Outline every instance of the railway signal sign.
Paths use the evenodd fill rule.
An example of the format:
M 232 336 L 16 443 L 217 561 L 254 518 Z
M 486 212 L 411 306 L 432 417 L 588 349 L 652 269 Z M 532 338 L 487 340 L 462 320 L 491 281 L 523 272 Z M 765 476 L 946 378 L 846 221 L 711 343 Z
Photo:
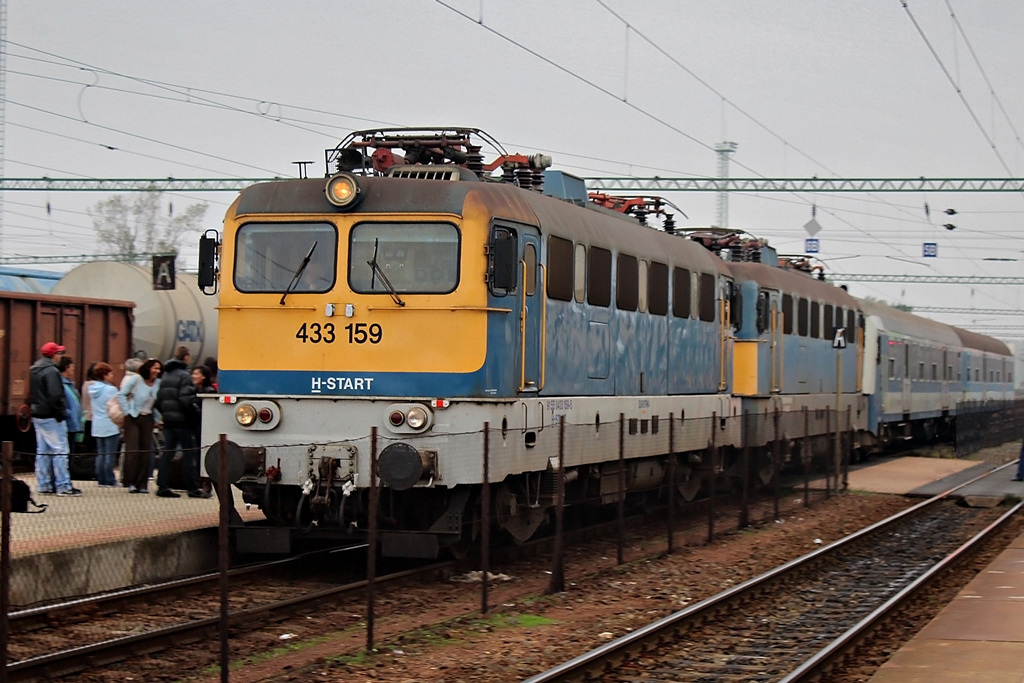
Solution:
M 168 256 L 154 256 L 152 260 L 152 275 L 153 289 L 158 291 L 175 289 L 175 255 Z
M 807 238 L 805 241 L 805 253 L 819 253 L 820 243 L 819 239 L 811 238 Z
M 937 257 L 937 243 L 929 243 L 925 242 L 927 243 L 923 243 L 923 257 L 928 257 L 933 258 Z
M 845 349 L 847 345 L 845 337 L 845 327 L 841 327 L 835 329 L 835 334 L 832 345 L 832 348 L 837 349 Z

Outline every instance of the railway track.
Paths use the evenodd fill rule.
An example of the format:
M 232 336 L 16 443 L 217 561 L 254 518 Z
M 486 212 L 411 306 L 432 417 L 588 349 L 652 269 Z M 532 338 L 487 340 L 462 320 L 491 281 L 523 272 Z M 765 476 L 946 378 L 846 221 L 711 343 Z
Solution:
M 527 683 L 546 683 L 558 681 L 781 681 L 788 683 L 815 679 L 841 664 L 845 655 L 891 613 L 960 558 L 987 542 L 1024 504 L 1018 504 L 1006 512 L 958 507 L 949 498 L 952 490 L 663 619 L 529 679 Z

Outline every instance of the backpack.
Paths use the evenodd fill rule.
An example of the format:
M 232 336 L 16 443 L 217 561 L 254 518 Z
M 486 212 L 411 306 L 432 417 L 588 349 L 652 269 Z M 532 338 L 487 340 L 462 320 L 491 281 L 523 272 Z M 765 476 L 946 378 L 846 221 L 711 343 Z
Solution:
M 31 496 L 29 486 L 23 481 L 16 478 L 11 478 L 11 491 L 12 495 L 11 504 L 11 512 L 22 513 L 39 513 L 44 512 L 47 507 L 46 503 L 41 505 L 36 503 Z M 27 506 L 30 503 L 38 509 L 30 511 Z

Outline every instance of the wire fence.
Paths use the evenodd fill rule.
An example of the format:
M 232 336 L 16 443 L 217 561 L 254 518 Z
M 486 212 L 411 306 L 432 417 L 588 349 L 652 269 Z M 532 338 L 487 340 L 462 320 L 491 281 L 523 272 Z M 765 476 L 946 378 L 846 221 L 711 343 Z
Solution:
M 449 435 L 421 457 L 422 470 L 410 481 L 401 479 L 390 448 L 409 439 L 375 431 L 345 443 L 289 444 L 265 448 L 264 470 L 302 455 L 316 484 L 308 499 L 296 498 L 278 506 L 279 518 L 268 521 L 258 506 L 245 503 L 237 487 L 229 497 L 157 499 L 155 481 L 146 495 L 131 495 L 124 487 L 102 488 L 92 480 L 77 479 L 82 497 L 38 496 L 33 476 L 23 477 L 35 499 L 49 506 L 45 514 L 11 515 L 14 479 L 11 464 L 16 458 L 10 443 L 4 443 L 4 476 L 0 485 L 0 613 L 0 644 L 7 662 L 8 616 L 11 606 L 78 596 L 220 568 L 222 680 L 227 681 L 229 564 L 235 553 L 230 539 L 239 523 L 285 526 L 296 536 L 325 527 L 309 524 L 316 505 L 326 506 L 339 531 L 355 527 L 367 539 L 366 646 L 374 648 L 378 556 L 412 548 L 463 557 L 479 572 L 480 612 L 492 609 L 491 553 L 500 544 L 546 537 L 550 563 L 549 592 L 560 592 L 587 567 L 565 562 L 569 530 L 584 522 L 604 522 L 619 564 L 630 560 L 631 518 L 639 517 L 664 530 L 660 540 L 646 532 L 642 552 L 648 556 L 710 541 L 717 533 L 773 521 L 796 508 L 813 506 L 847 488 L 850 461 L 866 448 L 850 410 L 806 410 L 690 418 L 678 415 L 629 417 L 623 414 L 576 425 L 560 417 L 533 435 L 484 423 L 476 433 Z M 1024 418 L 1023 400 L 994 404 L 960 404 L 955 446 L 958 457 L 1020 436 Z M 97 558 L 121 541 L 117 554 L 142 537 L 167 545 L 188 531 L 198 535 L 172 554 L 192 559 L 157 577 L 146 574 L 143 562 L 93 563 L 87 584 L 66 572 L 71 554 L 86 545 Z M 369 490 L 341 494 L 342 486 L 358 473 L 356 453 L 369 457 Z M 179 453 L 168 488 L 183 487 L 187 459 Z M 227 481 L 228 458 L 220 458 L 215 481 Z M 474 481 L 472 486 L 448 487 L 454 481 Z

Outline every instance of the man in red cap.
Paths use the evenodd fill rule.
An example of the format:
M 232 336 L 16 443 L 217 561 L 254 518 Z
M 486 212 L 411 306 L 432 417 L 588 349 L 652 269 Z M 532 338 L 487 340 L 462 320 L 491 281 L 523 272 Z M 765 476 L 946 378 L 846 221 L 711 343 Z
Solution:
M 37 450 L 35 465 L 38 493 L 43 494 L 56 494 L 62 496 L 79 496 L 82 492 L 72 486 L 68 463 L 70 451 L 66 421 L 66 403 L 60 370 L 55 357 L 65 352 L 65 347 L 53 342 L 46 342 L 41 349 L 42 357 L 30 367 L 31 409 L 36 436 Z

